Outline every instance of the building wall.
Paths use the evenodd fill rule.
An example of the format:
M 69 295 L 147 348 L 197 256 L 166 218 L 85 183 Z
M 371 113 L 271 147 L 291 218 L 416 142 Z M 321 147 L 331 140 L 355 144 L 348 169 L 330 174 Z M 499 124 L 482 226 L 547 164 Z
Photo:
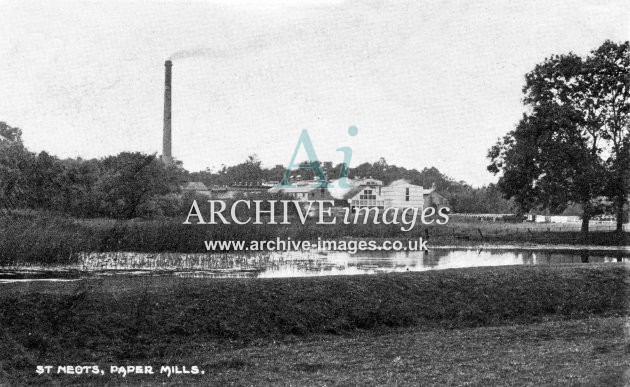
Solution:
M 308 200 L 332 200 L 334 199 L 326 188 L 320 188 L 315 188 L 308 193 Z
M 382 192 L 384 188 L 379 186 L 363 186 L 359 192 L 354 195 L 351 199 L 351 206 L 356 207 L 379 207 L 381 208 L 385 206 L 385 200 Z
M 317 187 L 319 188 L 315 188 L 305 189 L 307 188 L 291 189 L 292 188 L 282 189 L 280 192 L 287 195 L 293 199 L 303 201 L 313 200 L 311 201 L 320 200 L 332 200 L 334 199 L 327 189 Z
M 385 207 L 392 207 L 405 208 L 409 207 L 414 208 L 424 208 L 424 192 L 423 187 L 410 184 L 400 184 L 398 185 L 383 187 L 382 193 L 385 203 Z
M 448 200 L 438 193 L 434 191 L 424 196 L 425 202 L 425 206 L 430 206 L 438 208 L 447 207 L 449 206 Z
M 374 187 L 366 186 L 362 187 L 361 191 L 354 195 L 351 199 L 351 205 L 354 207 L 376 207 L 385 208 L 389 207 L 406 208 L 424 208 L 424 192 L 423 187 L 406 183 L 398 183 L 384 187 Z

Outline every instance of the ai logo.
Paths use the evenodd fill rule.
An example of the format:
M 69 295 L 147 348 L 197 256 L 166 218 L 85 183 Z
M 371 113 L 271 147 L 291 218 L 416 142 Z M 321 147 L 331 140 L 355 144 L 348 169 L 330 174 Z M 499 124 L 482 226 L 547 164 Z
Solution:
M 317 179 L 316 187 L 328 187 L 332 188 L 333 184 L 328 184 L 325 175 L 321 169 L 320 164 L 313 145 L 307 130 L 303 129 L 300 136 L 292 157 L 282 180 L 276 188 L 294 188 L 295 186 L 290 184 L 289 179 L 292 170 L 299 169 L 311 169 Z M 352 156 L 352 148 L 346 146 L 335 150 L 343 153 L 344 157 L 337 184 L 337 188 L 350 188 L 352 187 L 347 180 L 349 167 Z M 308 163 L 304 163 L 296 164 L 296 158 L 300 149 L 303 145 L 308 158 Z M 355 125 L 348 128 L 348 134 L 353 137 L 358 134 L 358 129 Z

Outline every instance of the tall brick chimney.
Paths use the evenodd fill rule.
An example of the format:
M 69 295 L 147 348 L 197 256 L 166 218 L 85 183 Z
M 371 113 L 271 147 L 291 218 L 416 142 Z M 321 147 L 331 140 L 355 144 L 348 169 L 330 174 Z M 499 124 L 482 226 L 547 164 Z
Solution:
M 162 158 L 165 163 L 169 164 L 172 162 L 171 123 L 171 90 L 172 68 L 172 62 L 168 59 L 165 63 L 165 80 L 164 103 L 163 133 L 163 149 Z

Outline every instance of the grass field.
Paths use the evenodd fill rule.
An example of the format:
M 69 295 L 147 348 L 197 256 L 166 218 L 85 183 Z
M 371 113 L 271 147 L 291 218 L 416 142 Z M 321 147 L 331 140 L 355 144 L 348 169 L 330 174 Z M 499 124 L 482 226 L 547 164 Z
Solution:
M 319 336 L 275 342 L 268 341 L 254 345 L 218 349 L 204 342 L 189 340 L 169 343 L 176 349 L 168 356 L 150 361 L 121 361 L 117 365 L 136 364 L 152 364 L 156 370 L 163 364 L 196 365 L 206 372 L 202 375 L 130 375 L 109 374 L 109 362 L 104 362 L 106 374 L 101 376 L 63 375 L 54 374 L 18 379 L 22 382 L 68 385 L 73 384 L 127 384 L 132 385 L 161 383 L 182 385 L 320 385 L 411 385 L 454 385 L 623 386 L 630 382 L 628 351 L 629 342 L 624 337 L 625 318 L 596 318 L 536 323 L 532 324 L 447 330 L 439 329 L 404 328 L 377 332 L 369 331 L 340 336 Z
M 211 375 L 201 380 L 222 385 L 227 384 L 330 385 L 480 385 L 577 385 L 620 386 L 629 380 L 622 374 L 630 365 L 627 356 L 627 346 L 623 334 L 623 318 L 594 318 L 592 319 L 480 328 L 447 330 L 400 329 L 385 333 L 367 333 L 351 337 L 314 339 L 305 342 L 280 344 L 226 351 L 217 355 L 206 355 L 201 358 L 211 371 Z M 190 356 L 190 361 L 201 359 Z
M 628 269 L 622 264 L 533 267 L 529 266 L 463 269 L 430 272 L 344 277 L 232 280 L 202 280 L 170 278 L 116 278 L 87 282 L 3 284 L 0 299 L 0 380 L 16 384 L 49 382 L 70 383 L 121 383 L 119 375 L 85 376 L 35 375 L 36 365 L 99 365 L 108 370 L 110 365 L 197 365 L 207 373 L 199 376 L 181 375 L 167 379 L 162 375 L 131 376 L 127 381 L 235 384 L 371 384 L 488 384 L 531 383 L 535 385 L 619 383 L 626 368 L 623 324 L 628 312 Z

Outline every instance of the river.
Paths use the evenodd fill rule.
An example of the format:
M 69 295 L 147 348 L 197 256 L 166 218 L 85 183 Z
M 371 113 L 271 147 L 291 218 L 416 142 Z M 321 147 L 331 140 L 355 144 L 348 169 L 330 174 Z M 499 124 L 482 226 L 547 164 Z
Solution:
M 0 283 L 46 280 L 74 280 L 79 278 L 118 275 L 133 276 L 154 275 L 167 276 L 217 278 L 269 278 L 337 275 L 364 275 L 395 272 L 437 270 L 472 267 L 514 265 L 544 265 L 621 262 L 630 262 L 630 249 L 577 249 L 573 247 L 539 247 L 525 248 L 489 246 L 485 247 L 449 247 L 433 248 L 425 252 L 362 252 L 354 254 L 335 251 L 307 251 L 293 252 L 201 254 L 113 252 L 105 253 L 84 253 L 79 255 L 79 264 L 45 267 L 35 265 L 23 266 L 0 267 Z

